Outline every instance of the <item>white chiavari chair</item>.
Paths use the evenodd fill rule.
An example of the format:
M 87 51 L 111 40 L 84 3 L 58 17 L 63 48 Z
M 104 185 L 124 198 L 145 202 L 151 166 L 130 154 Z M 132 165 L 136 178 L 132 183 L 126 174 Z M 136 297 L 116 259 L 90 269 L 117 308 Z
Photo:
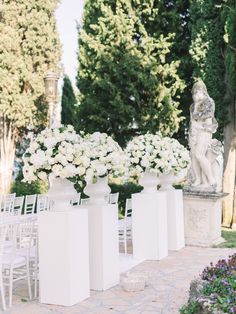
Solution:
M 26 195 L 25 197 L 24 210 L 23 214 L 33 214 L 35 211 L 37 196 L 37 194 L 33 194 L 35 195 Z
M 21 223 L 20 236 L 19 244 L 21 242 L 21 246 L 19 250 L 18 249 L 18 254 L 25 256 L 27 256 L 29 263 L 30 277 L 34 282 L 34 296 L 36 299 L 38 292 L 37 294 L 38 288 L 38 236 L 38 232 L 37 215 L 35 214 L 28 219 L 23 223 Z
M 73 206 L 79 205 L 81 200 L 81 193 L 77 193 L 77 197 L 72 200 L 71 203 Z
M 109 204 L 118 204 L 119 194 L 119 192 L 115 193 L 110 193 L 109 196 Z
M 131 240 L 132 238 L 132 200 L 130 199 L 126 199 L 125 212 L 125 216 L 124 218 L 119 220 L 118 229 L 119 227 L 118 233 L 119 231 L 119 242 L 123 244 L 124 246 L 124 251 L 126 255 L 127 253 L 127 240 Z
M 3 280 L 3 256 L 4 252 L 5 244 L 8 228 L 8 224 L 1 224 L 0 227 L 0 288 L 2 304 L 3 309 L 5 312 L 6 308 L 5 293 L 5 292 Z
M 2 195 L 1 202 L 1 212 L 8 213 L 8 214 L 12 214 L 13 212 L 14 207 L 15 193 L 11 193 L 11 194 Z
M 13 210 L 14 215 L 18 215 L 17 214 L 21 215 L 22 213 L 24 201 L 24 198 L 26 197 L 22 196 L 17 196 L 19 197 L 15 197 L 14 203 Z
M 49 201 L 47 195 L 45 194 L 38 194 L 37 196 L 36 209 L 36 213 L 39 213 L 37 212 L 48 210 L 49 205 Z
M 13 245 L 5 247 L 4 245 L 2 260 L 2 268 L 3 284 L 8 287 L 9 293 L 9 307 L 13 306 L 12 305 L 12 300 L 13 284 L 17 281 L 24 279 L 27 279 L 28 287 L 29 298 L 32 298 L 31 286 L 30 277 L 30 250 L 32 247 L 32 237 L 34 226 L 34 219 L 21 219 L 27 216 L 22 216 L 18 215 L 18 216 L 5 217 L 0 224 L 0 229 L 7 224 L 8 228 L 7 237 L 8 237 L 7 241 L 10 241 Z
M 89 203 L 89 198 L 85 198 L 80 200 L 80 205 L 88 205 Z

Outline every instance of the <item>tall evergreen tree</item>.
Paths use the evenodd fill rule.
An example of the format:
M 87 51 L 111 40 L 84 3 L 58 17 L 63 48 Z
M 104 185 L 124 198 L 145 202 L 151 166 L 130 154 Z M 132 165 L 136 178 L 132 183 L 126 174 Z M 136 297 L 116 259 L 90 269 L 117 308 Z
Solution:
M 154 36 L 148 32 L 148 21 L 159 17 L 152 0 L 146 1 L 148 5 L 144 6 L 142 1 L 130 1 L 118 0 L 114 1 L 100 0 L 95 1 L 87 0 L 85 7 L 84 24 L 79 36 L 79 69 L 77 83 L 81 93 L 79 112 L 79 123 L 81 128 L 87 132 L 98 130 L 106 132 L 112 135 L 123 145 L 133 135 L 149 131 L 154 133 L 158 130 L 170 135 L 177 131 L 181 120 L 179 107 L 178 97 L 184 86 L 183 82 L 179 77 L 177 72 L 179 64 L 178 60 L 166 62 L 172 46 L 172 34 Z M 151 14 L 146 14 L 146 19 L 141 18 L 147 8 Z
M 209 94 L 214 99 L 216 106 L 216 117 L 219 124 L 217 137 L 221 139 L 223 138 L 224 127 L 226 123 L 227 106 L 224 102 L 225 88 L 225 84 L 224 80 L 225 70 L 223 54 L 224 48 L 224 24 L 221 17 L 221 8 L 222 0 L 190 0 L 190 16 L 191 44 L 190 51 L 194 68 L 194 72 L 193 74 L 195 78 L 201 78 L 206 84 Z
M 0 131 L 0 194 L 8 192 L 10 188 L 16 144 L 20 137 L 27 127 L 32 128 L 46 120 L 46 108 L 43 104 L 42 99 L 44 92 L 44 85 L 43 78 L 48 69 L 54 69 L 58 65 L 60 54 L 59 38 L 56 29 L 54 13 L 58 0 L 38 0 L 33 2 L 29 0 L 22 0 L 16 1 L 6 0 L 1 2 L 0 25 L 0 121 L 1 126 Z
M 182 80 L 183 79 L 186 86 L 180 98 L 180 108 L 185 119 L 181 122 L 179 132 L 173 136 L 178 138 L 181 142 L 185 144 L 187 143 L 186 130 L 188 128 L 189 120 L 189 108 L 192 102 L 191 95 L 191 89 L 193 82 L 192 78 L 193 72 L 193 65 L 189 51 L 189 47 L 191 43 L 191 36 L 189 26 L 189 18 L 190 20 L 189 12 L 190 0 L 159 0 L 154 2 L 154 6 L 158 13 L 158 18 L 148 19 L 145 24 L 148 29 L 148 33 L 157 38 L 162 34 L 166 37 L 169 33 L 173 34 L 173 45 L 171 49 L 171 53 L 167 55 L 167 61 L 169 62 L 178 60 L 180 61 L 180 65 L 178 69 L 178 74 Z M 148 5 L 145 0 L 142 4 L 147 6 L 146 14 L 150 15 L 152 13 L 148 11 Z M 146 20 L 145 14 L 142 18 Z M 132 0 L 137 1 L 139 0 Z
M 224 143 L 224 167 L 223 190 L 229 194 L 223 201 L 223 225 L 230 227 L 233 219 L 234 228 L 236 225 L 236 197 L 235 180 L 236 162 L 235 139 L 236 129 L 235 116 L 236 118 L 235 107 L 236 65 L 236 0 L 217 0 L 195 1 L 192 0 L 190 8 L 191 31 L 192 41 L 190 50 L 194 65 L 194 73 L 195 77 L 201 77 L 205 82 L 208 88 L 209 93 L 216 102 L 216 116 L 220 127 L 217 135 Z
M 61 115 L 61 120 L 62 124 L 70 124 L 77 128 L 77 110 L 78 112 L 77 106 L 77 102 L 72 85 L 70 80 L 68 76 L 66 75 L 63 80 L 62 98 L 61 103 L 62 110 Z
M 228 118 L 229 122 L 226 126 L 224 131 L 224 174 L 223 187 L 225 192 L 230 193 L 223 201 L 223 225 L 228 226 L 232 223 L 232 227 L 236 230 L 236 0 L 226 0 L 223 9 L 222 17 L 225 24 L 225 32 L 224 37 L 226 45 L 225 54 L 224 52 L 226 73 L 225 78 L 226 88 L 226 93 L 225 97 L 228 104 L 229 102 L 228 111 Z

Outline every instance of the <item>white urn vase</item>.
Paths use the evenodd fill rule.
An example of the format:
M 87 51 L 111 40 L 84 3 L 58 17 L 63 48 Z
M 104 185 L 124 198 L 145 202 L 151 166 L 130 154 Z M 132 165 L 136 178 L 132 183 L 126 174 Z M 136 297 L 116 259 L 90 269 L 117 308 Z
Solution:
M 47 194 L 49 201 L 50 209 L 54 211 L 63 211 L 69 209 L 72 207 L 71 202 L 72 200 L 77 198 L 77 192 L 74 187 L 73 183 L 67 179 L 57 178 L 50 178 L 49 181 L 49 189 Z
M 105 204 L 109 201 L 107 199 L 111 191 L 111 190 L 108 184 L 108 177 L 106 176 L 104 177 L 97 177 L 97 181 L 95 183 L 89 182 L 84 189 L 84 193 L 88 196 L 89 196 L 89 204 Z
M 170 190 L 174 190 L 173 184 L 176 180 L 176 176 L 172 173 L 171 172 L 169 173 L 163 173 L 159 175 L 160 183 L 161 186 L 159 190 L 164 191 Z
M 148 170 L 145 170 L 142 174 L 139 180 L 139 184 L 144 188 L 142 191 L 142 193 L 152 193 L 157 192 L 157 185 L 159 184 L 159 180 L 156 174 L 153 173 Z

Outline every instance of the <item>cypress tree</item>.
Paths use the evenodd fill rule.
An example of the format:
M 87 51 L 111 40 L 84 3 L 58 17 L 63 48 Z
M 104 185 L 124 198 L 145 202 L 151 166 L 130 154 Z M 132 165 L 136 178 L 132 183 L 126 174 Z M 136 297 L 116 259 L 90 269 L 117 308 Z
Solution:
M 214 99 L 216 106 L 216 118 L 219 124 L 217 136 L 219 139 L 223 139 L 224 126 L 226 125 L 227 105 L 224 103 L 225 87 L 224 77 L 225 73 L 225 68 L 223 55 L 224 47 L 224 24 L 221 17 L 221 8 L 222 0 L 190 0 L 190 19 L 191 41 L 190 51 L 194 68 L 193 76 L 196 78 L 200 78 L 205 82 L 210 96 Z
M 189 47 L 191 43 L 191 36 L 189 26 L 189 18 L 190 20 L 189 12 L 190 0 L 159 0 L 154 2 L 154 7 L 158 14 L 157 18 L 148 19 L 148 26 L 145 24 L 148 29 L 148 33 L 157 38 L 162 34 L 167 37 L 170 32 L 173 36 L 173 45 L 171 49 L 171 53 L 167 55 L 167 62 L 180 60 L 180 64 L 177 73 L 184 82 L 186 87 L 181 95 L 179 100 L 180 104 L 179 108 L 181 109 L 184 118 L 180 125 L 179 131 L 173 136 L 175 137 L 184 144 L 187 144 L 186 129 L 188 128 L 189 120 L 189 108 L 192 102 L 191 95 L 191 89 L 193 82 L 192 78 L 193 72 L 193 66 L 190 53 L 189 52 Z M 153 16 L 153 13 L 147 11 L 148 14 Z M 143 5 L 147 4 L 146 0 Z
M 228 104 L 228 120 L 229 122 L 226 126 L 224 132 L 224 177 L 223 184 L 224 192 L 230 193 L 223 201 L 223 225 L 228 227 L 232 225 L 235 230 L 236 226 L 236 152 L 236 0 L 227 0 L 223 7 L 222 20 L 224 21 L 225 29 L 224 37 L 226 46 L 224 52 L 225 66 L 226 72 L 225 76 L 226 88 L 226 93 L 225 98 Z
M 0 104 L 0 194 L 8 193 L 10 188 L 14 160 L 16 143 L 28 127 L 32 129 L 36 126 L 46 121 L 46 108 L 42 100 L 44 92 L 44 85 L 43 78 L 48 70 L 57 67 L 60 55 L 60 51 L 59 38 L 56 29 L 56 24 L 54 13 L 58 0 L 39 0 L 35 1 L 25 0 L 14 1 L 10 0 L 6 0 L 1 3 L 0 24 L 0 92 L 1 93 Z
M 62 97 L 61 103 L 62 109 L 61 115 L 62 123 L 63 124 L 70 124 L 74 126 L 75 127 L 77 127 L 77 105 L 76 107 L 77 102 L 72 85 L 70 80 L 68 76 L 66 75 L 63 80 Z
M 167 61 L 172 48 L 172 34 L 154 36 L 148 32 L 148 20 L 159 17 L 153 1 L 147 1 L 148 5 L 143 6 L 144 2 L 119 0 L 113 1 L 97 1 L 87 0 L 85 6 L 84 23 L 79 35 L 79 68 L 77 84 L 81 94 L 79 110 L 79 127 L 87 132 L 102 131 L 114 136 L 122 146 L 133 135 L 142 133 L 161 131 L 166 135 L 170 135 L 177 131 L 181 120 L 178 97 L 183 89 L 184 85 L 177 72 L 179 65 L 179 61 Z M 141 18 L 147 8 L 151 13 L 146 15 L 146 19 Z

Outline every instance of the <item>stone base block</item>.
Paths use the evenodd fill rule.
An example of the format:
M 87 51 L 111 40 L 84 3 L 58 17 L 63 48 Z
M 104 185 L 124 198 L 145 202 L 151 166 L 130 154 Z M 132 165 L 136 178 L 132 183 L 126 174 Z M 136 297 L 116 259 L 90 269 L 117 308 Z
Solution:
M 185 235 L 185 244 L 191 246 L 210 247 L 218 244 L 224 241 L 221 237 L 221 228 L 222 206 L 222 199 L 225 195 L 222 193 L 210 193 L 208 194 L 199 192 L 189 191 L 184 191 L 184 213 Z

